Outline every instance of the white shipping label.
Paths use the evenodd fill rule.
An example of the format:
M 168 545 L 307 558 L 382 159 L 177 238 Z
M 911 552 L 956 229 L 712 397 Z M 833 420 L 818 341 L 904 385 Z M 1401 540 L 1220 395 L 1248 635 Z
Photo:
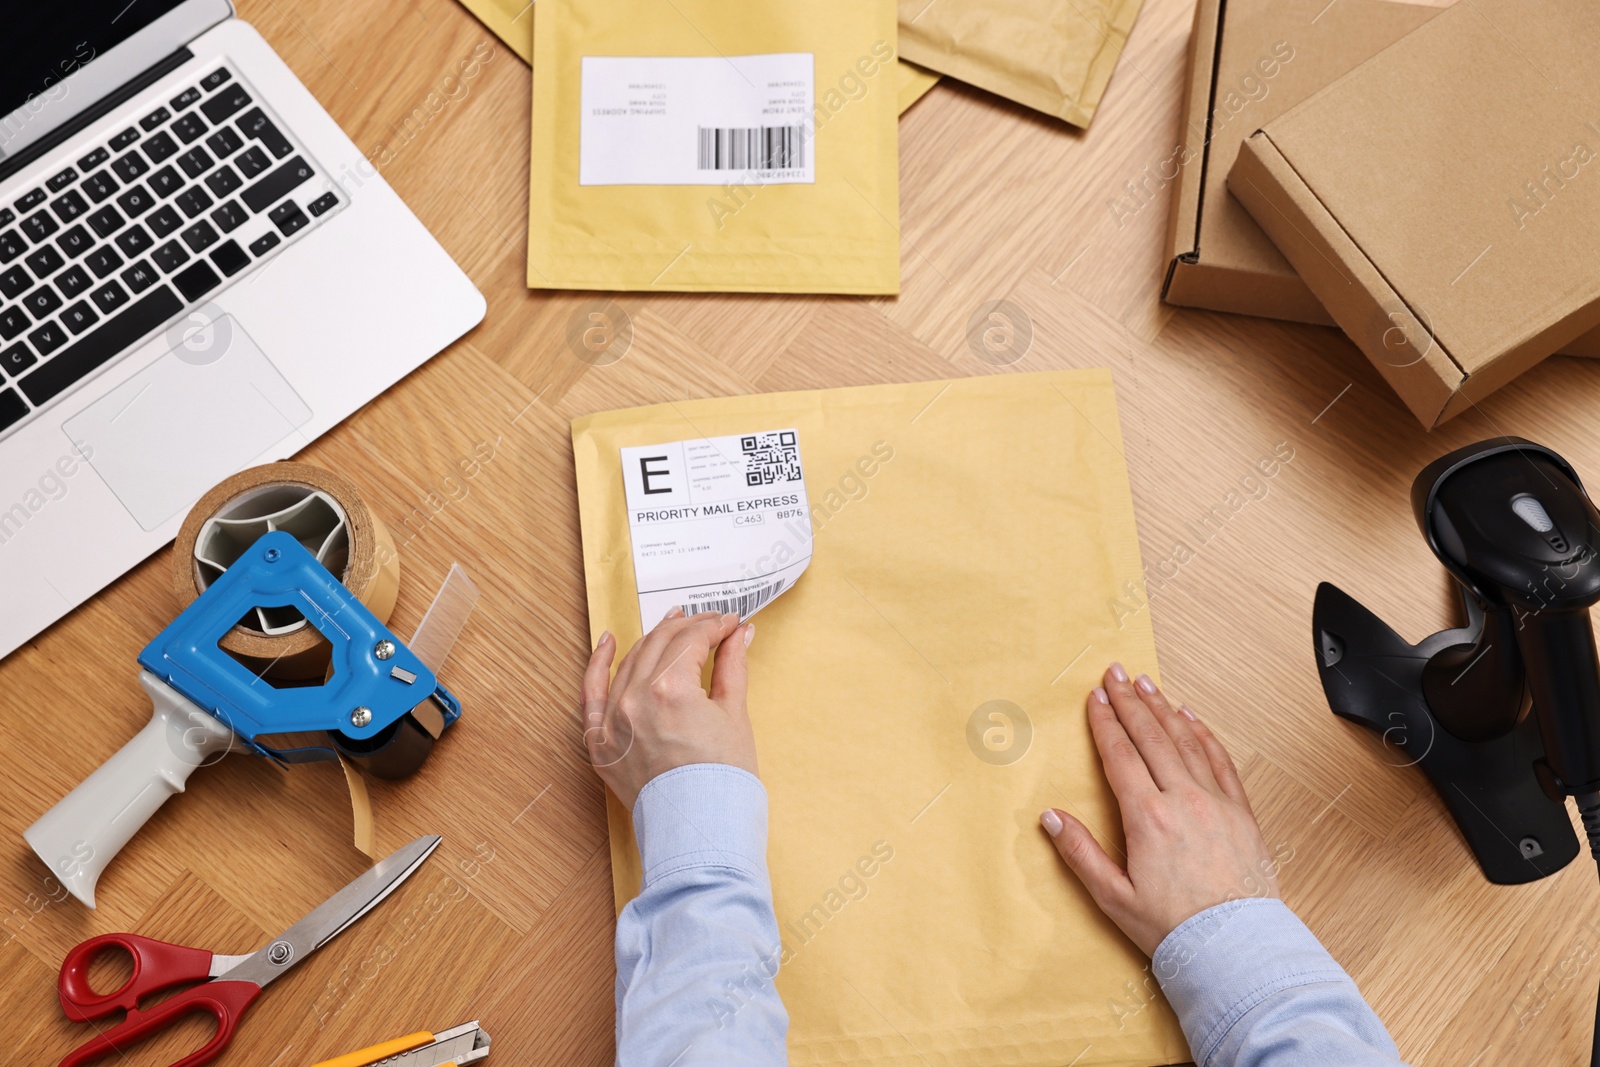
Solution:
M 674 606 L 689 614 L 709 611 L 734 612 L 746 619 L 793 585 L 812 559 L 812 531 L 796 430 L 790 429 L 620 449 L 642 628 L 648 633 Z
M 748 180 L 765 184 L 813 184 L 816 176 L 813 154 L 814 56 L 806 52 L 722 57 L 626 57 L 586 56 L 581 59 L 580 185 L 720 185 Z

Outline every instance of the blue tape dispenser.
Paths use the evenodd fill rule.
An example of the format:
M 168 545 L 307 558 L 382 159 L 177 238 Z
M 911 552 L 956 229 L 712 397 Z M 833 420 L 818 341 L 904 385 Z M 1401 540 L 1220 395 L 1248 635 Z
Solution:
M 460 705 L 424 660 L 404 644 L 287 531 L 266 532 L 139 654 L 140 681 L 155 706 L 150 724 L 24 833 L 26 840 L 75 896 L 92 908 L 98 874 L 169 796 L 182 790 L 191 771 L 234 750 L 245 750 L 288 764 L 343 757 L 379 778 L 401 778 L 420 768 L 439 736 L 460 717 Z M 219 647 L 219 641 L 242 616 L 257 607 L 297 609 L 331 644 L 331 672 L 325 683 L 280 687 L 259 677 Z

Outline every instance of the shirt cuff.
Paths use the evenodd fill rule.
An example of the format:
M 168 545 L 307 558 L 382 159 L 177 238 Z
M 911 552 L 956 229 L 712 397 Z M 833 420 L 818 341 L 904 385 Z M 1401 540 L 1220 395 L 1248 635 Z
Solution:
M 1253 1009 L 1287 988 L 1332 982 L 1354 983 L 1304 924 L 1282 901 L 1269 898 L 1246 898 L 1214 906 L 1186 920 L 1160 943 L 1152 959 L 1152 971 L 1181 1023 L 1196 1063 L 1202 1066 L 1231 1029 Z
M 725 764 L 704 763 L 679 767 L 651 779 L 641 791 L 632 810 L 633 825 L 642 860 L 644 889 L 672 874 L 694 868 L 727 867 L 766 881 L 767 796 L 760 780 L 748 772 Z

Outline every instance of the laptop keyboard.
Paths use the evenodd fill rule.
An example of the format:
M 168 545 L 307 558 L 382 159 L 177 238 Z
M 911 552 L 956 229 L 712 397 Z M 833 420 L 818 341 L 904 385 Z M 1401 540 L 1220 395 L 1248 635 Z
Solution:
M 72 388 L 170 322 L 244 276 L 343 203 L 307 155 L 285 136 L 281 124 L 225 66 L 217 68 L 59 170 L 38 186 L 0 195 L 0 435 L 16 428 L 69 393 Z

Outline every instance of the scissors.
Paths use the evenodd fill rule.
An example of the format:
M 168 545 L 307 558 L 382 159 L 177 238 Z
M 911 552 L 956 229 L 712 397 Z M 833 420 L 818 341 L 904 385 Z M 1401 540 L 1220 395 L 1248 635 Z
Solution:
M 232 1040 L 241 1016 L 268 984 L 312 954 L 380 903 L 421 866 L 442 841 L 438 836 L 423 836 L 380 861 L 255 954 L 228 957 L 123 932 L 93 937 L 75 947 L 63 961 L 58 984 L 61 1005 L 70 1019 L 85 1023 L 124 1010 L 125 1020 L 66 1055 L 58 1067 L 79 1067 L 113 1053 L 121 1053 L 191 1014 L 210 1014 L 218 1028 L 209 1042 L 171 1067 L 197 1067 L 214 1059 Z M 111 993 L 97 994 L 88 983 L 89 968 L 97 957 L 118 950 L 132 957 L 132 975 L 124 985 Z M 145 1011 L 138 1009 L 140 999 L 187 982 L 200 983 Z

